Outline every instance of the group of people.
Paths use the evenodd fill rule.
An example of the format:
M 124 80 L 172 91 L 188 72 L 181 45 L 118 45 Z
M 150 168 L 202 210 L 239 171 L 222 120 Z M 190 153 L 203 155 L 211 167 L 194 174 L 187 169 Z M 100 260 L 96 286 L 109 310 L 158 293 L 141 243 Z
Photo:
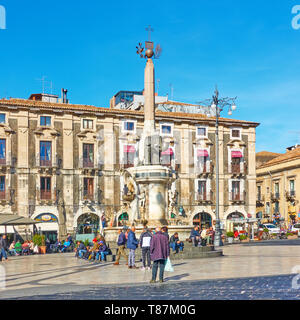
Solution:
M 8 260 L 8 255 L 13 256 L 30 255 L 34 254 L 39 253 L 39 249 L 38 245 L 33 242 L 32 240 L 28 240 L 22 241 L 21 240 L 13 241 L 9 244 L 8 243 L 6 234 L 1 237 L 0 235 L 0 261 Z M 46 251 L 47 253 L 54 252 L 66 252 L 68 248 L 72 247 L 73 243 L 72 237 L 69 233 L 67 238 L 63 243 L 58 238 L 54 244 L 51 244 L 49 240 L 46 240 L 46 246 L 47 250 Z
M 182 251 L 184 246 L 182 241 L 180 241 L 177 233 L 174 234 L 169 241 L 169 237 L 167 227 L 158 227 L 154 230 L 149 229 L 145 226 L 143 231 L 138 240 L 135 233 L 136 229 L 133 225 L 130 229 L 124 228 L 119 230 L 118 241 L 117 239 L 118 250 L 116 258 L 115 266 L 120 265 L 120 259 L 122 255 L 125 259 L 129 269 L 139 269 L 135 264 L 135 255 L 136 251 L 140 246 L 142 254 L 142 270 L 151 270 L 151 261 L 153 262 L 152 269 L 152 278 L 150 282 L 152 283 L 156 282 L 157 274 L 159 268 L 159 281 L 163 282 L 164 271 L 166 262 L 170 254 L 170 246 L 175 252 Z M 129 251 L 128 257 L 125 251 L 126 246 Z
M 215 231 L 214 230 L 211 226 L 210 228 L 203 227 L 202 231 L 200 227 L 201 226 L 195 226 L 192 230 L 190 235 L 190 239 L 195 247 L 199 247 L 208 245 L 210 244 L 211 246 L 214 242 Z
M 12 241 L 10 245 L 8 245 L 7 237 L 8 236 L 4 235 L 0 238 L 0 261 L 5 260 L 3 261 L 8 260 L 8 255 L 15 256 L 26 255 L 33 254 L 35 250 L 35 246 L 32 240 L 31 241 L 27 240 L 22 243 L 21 242 L 20 240 L 16 241 Z
M 97 236 L 97 237 L 93 239 L 93 244 L 92 246 L 88 245 L 87 246 L 81 241 L 77 241 L 77 245 L 75 249 L 75 257 L 91 261 L 97 260 L 98 261 L 106 261 L 106 256 L 111 253 L 111 251 L 105 241 L 104 237 L 100 235 Z

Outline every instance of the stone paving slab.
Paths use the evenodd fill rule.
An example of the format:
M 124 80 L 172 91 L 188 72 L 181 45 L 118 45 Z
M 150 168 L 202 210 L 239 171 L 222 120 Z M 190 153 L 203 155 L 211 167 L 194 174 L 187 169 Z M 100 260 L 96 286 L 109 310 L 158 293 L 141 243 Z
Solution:
M 95 263 L 75 258 L 73 253 L 41 255 L 21 257 L 13 257 L 8 261 L 0 263 L 0 266 L 5 266 L 6 278 L 6 290 L 0 290 L 0 299 L 24 296 L 29 297 L 40 294 L 55 294 L 63 291 L 67 288 L 76 288 L 80 291 L 84 291 L 101 286 L 116 286 L 132 284 L 136 285 L 141 284 L 145 285 L 150 281 L 151 271 L 130 270 L 126 267 L 123 258 L 120 266 L 114 266 L 110 263 Z M 300 249 L 299 245 L 270 246 L 255 246 L 235 245 L 223 247 L 225 256 L 221 257 L 196 260 L 178 260 L 173 262 L 175 272 L 166 272 L 166 284 L 191 281 L 196 282 L 204 280 L 224 281 L 225 279 L 263 277 L 283 275 L 291 276 L 293 267 L 300 265 Z M 44 291 L 49 287 L 52 291 Z

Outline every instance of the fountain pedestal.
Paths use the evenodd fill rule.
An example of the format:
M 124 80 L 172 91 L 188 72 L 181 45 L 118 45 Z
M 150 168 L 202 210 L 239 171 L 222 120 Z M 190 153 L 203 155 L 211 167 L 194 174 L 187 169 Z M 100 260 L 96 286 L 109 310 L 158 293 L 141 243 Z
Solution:
M 142 166 L 135 167 L 128 169 L 128 170 L 138 185 L 142 185 L 146 186 L 148 202 L 148 205 L 146 206 L 145 217 L 148 222 L 147 224 L 149 227 L 153 227 L 160 226 L 168 224 L 167 219 L 167 195 L 168 185 L 174 180 L 173 175 L 171 169 L 165 166 L 157 165 L 148 165 Z

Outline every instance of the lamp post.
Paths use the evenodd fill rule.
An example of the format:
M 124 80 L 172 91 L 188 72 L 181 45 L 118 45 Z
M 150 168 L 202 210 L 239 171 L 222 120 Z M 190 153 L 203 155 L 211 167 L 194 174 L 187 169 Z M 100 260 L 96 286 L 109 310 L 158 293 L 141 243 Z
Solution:
M 219 98 L 219 93 L 217 87 L 214 94 L 211 99 L 206 100 L 201 104 L 205 104 L 211 107 L 213 112 L 215 108 L 215 116 L 216 120 L 215 124 L 216 130 L 216 220 L 215 231 L 214 246 L 215 248 L 219 247 L 223 245 L 222 241 L 220 224 L 219 205 L 219 121 L 220 115 L 224 108 L 228 106 L 228 115 L 230 116 L 232 115 L 232 111 L 236 110 L 236 106 L 235 101 L 237 97 L 233 98 L 226 97 L 224 98 Z M 207 116 L 211 116 L 210 112 L 207 112 Z

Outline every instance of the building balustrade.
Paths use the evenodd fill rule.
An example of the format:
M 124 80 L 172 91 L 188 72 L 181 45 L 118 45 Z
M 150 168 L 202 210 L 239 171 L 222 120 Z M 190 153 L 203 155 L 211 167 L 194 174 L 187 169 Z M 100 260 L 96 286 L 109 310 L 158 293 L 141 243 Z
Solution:
M 232 202 L 245 202 L 246 198 L 246 193 L 245 191 L 240 193 L 230 192 L 229 195 L 229 200 Z
M 287 191 L 286 193 L 286 197 L 287 201 L 294 201 L 296 197 L 296 193 L 295 190 L 290 190 L 292 191 Z
M 247 172 L 248 167 L 246 162 L 243 162 L 241 163 L 237 165 L 238 164 L 232 164 L 232 162 L 229 166 L 228 171 L 230 174 L 237 175 L 246 174 Z
M 211 202 L 213 199 L 213 192 L 211 191 L 209 192 L 196 192 L 196 193 L 195 197 L 196 201 L 201 202 Z
M 279 192 L 274 192 L 276 193 L 271 193 L 271 201 L 274 202 L 278 202 L 276 201 L 280 200 L 280 196 Z

